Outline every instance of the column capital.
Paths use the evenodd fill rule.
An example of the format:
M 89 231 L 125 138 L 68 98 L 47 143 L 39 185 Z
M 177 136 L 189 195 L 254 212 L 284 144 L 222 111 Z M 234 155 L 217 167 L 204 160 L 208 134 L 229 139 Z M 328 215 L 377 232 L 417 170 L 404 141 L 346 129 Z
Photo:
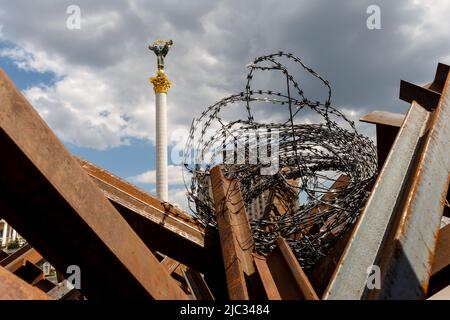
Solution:
M 171 83 L 162 69 L 158 69 L 156 77 L 150 77 L 149 79 L 152 84 L 153 84 L 153 88 L 155 93 L 167 93 L 169 88 L 171 87 Z

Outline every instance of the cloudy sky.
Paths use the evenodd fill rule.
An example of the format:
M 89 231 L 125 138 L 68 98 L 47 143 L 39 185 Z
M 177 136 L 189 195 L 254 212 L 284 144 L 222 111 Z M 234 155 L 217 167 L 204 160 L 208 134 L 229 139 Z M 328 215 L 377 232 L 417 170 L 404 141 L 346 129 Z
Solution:
M 450 63 L 450 0 L 403 0 L 379 1 L 349 0 L 233 1 L 189 0 L 53 1 L 47 0 L 25 1 L 0 0 L 0 64 L 71 152 L 95 163 L 153 193 L 155 188 L 154 95 L 147 78 L 155 74 L 156 58 L 147 48 L 148 44 L 159 38 L 174 40 L 174 45 L 166 59 L 166 72 L 173 83 L 168 96 L 168 124 L 171 147 L 180 142 L 180 132 L 189 127 L 193 117 L 222 97 L 241 90 L 245 82 L 246 66 L 254 57 L 282 50 L 296 55 L 330 81 L 333 89 L 332 102 L 354 120 L 373 109 L 404 112 L 409 105 L 398 100 L 400 78 L 419 84 L 432 80 L 437 62 Z M 170 179 L 170 200 L 183 206 L 185 195 L 179 168 L 171 162 Z M 369 16 L 366 11 L 371 4 L 379 6 L 381 14 L 381 29 L 368 30 L 366 22 Z M 77 5 L 81 11 L 81 29 L 67 28 L 67 7 Z M 374 132 L 369 125 L 361 125 L 358 129 L 373 138 Z

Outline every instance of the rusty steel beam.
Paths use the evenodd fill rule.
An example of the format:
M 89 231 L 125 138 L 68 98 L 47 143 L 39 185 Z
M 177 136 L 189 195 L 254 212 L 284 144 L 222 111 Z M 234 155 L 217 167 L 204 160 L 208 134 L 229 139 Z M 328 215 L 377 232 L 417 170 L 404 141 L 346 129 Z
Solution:
M 229 296 L 230 300 L 248 300 L 250 297 L 247 280 L 254 275 L 256 271 L 253 259 L 254 242 L 250 226 L 237 179 L 229 180 L 224 175 L 220 165 L 212 168 L 210 177 L 212 187 L 218 226 L 227 284 Z
M 266 293 L 269 300 L 317 300 L 319 299 L 315 291 L 308 278 L 302 269 L 299 263 L 285 239 L 279 238 L 277 241 L 277 247 L 266 257 L 255 255 L 255 263 Z
M 405 195 L 403 207 L 400 215 L 392 232 L 393 238 L 386 243 L 384 251 L 379 263 L 382 271 L 382 289 L 371 292 L 374 298 L 397 299 L 423 299 L 427 292 L 435 247 L 444 209 L 444 205 L 450 181 L 450 130 L 448 125 L 450 121 L 450 77 L 447 77 L 438 106 L 430 115 L 425 134 L 421 143 L 420 157 L 416 158 L 410 176 L 410 188 Z
M 437 234 L 443 211 L 443 204 L 449 183 L 450 159 L 448 152 L 450 148 L 450 133 L 448 127 L 450 116 L 450 100 L 447 81 L 437 108 L 433 113 L 415 102 L 419 97 L 414 100 L 372 191 L 332 280 L 325 293 L 324 297 L 328 299 L 359 299 L 363 298 L 410 299 L 423 298 L 426 293 Z M 374 265 L 379 266 L 381 271 L 381 290 L 368 290 L 366 286 L 368 271 Z
M 346 231 L 344 235 L 342 235 L 340 239 L 338 239 L 329 253 L 324 257 L 320 261 L 314 268 L 309 275 L 309 279 L 316 292 L 318 296 L 322 297 L 338 265 L 340 259 L 348 243 L 354 228 L 354 226 Z
M 187 298 L 167 272 L 124 219 L 102 193 L 41 118 L 8 78 L 4 72 L 0 70 L 0 155 L 0 210 L 4 218 L 59 271 L 64 273 L 69 265 L 78 265 L 81 271 L 81 292 L 90 299 L 122 298 L 127 299 L 183 299 Z
M 75 157 L 82 167 L 89 175 L 103 193 L 121 214 L 137 234 L 152 251 L 158 251 L 202 273 L 208 273 L 218 269 L 217 262 L 221 260 L 217 243 L 219 237 L 209 229 L 207 231 L 187 213 L 169 204 L 161 201 L 136 187 L 128 182 L 89 162 Z
M 400 84 L 400 94 L 399 98 L 404 101 L 410 103 L 415 101 L 419 104 L 424 108 L 430 111 L 434 110 L 438 104 L 441 96 L 440 93 L 402 80 Z
M 433 295 L 426 300 L 450 300 L 450 285 L 446 287 Z
M 161 263 L 164 267 L 165 268 L 166 268 L 170 275 L 171 274 L 175 271 L 176 267 L 177 269 L 180 265 L 181 264 L 177 261 L 172 259 L 172 258 L 165 256 L 161 262 Z
M 450 224 L 449 224 L 440 229 L 439 234 L 436 245 L 435 253 L 434 257 L 431 271 L 431 275 L 435 275 L 437 273 L 450 265 Z
M 384 111 L 375 110 L 364 116 L 360 118 L 360 121 L 377 125 L 383 125 L 387 126 L 400 128 L 404 120 L 405 116 L 404 114 Z
M 56 286 L 54 283 L 46 279 L 42 279 L 34 285 L 34 286 L 47 293 L 48 292 Z
M 405 117 L 406 116 L 402 114 L 382 111 L 374 111 L 360 118 L 361 122 L 371 123 L 376 125 L 377 156 L 378 162 L 378 171 L 381 171 L 387 157 Z
M 32 286 L 10 272 L 6 270 L 2 267 L 0 267 L 0 300 L 50 300 L 51 298 L 46 294 L 37 288 Z
M 186 270 L 183 270 L 183 273 L 190 290 L 194 296 L 198 300 L 214 300 L 214 297 L 209 289 L 207 284 L 204 279 L 200 273 L 190 268 L 186 268 Z
M 17 250 L 6 258 L 0 261 L 0 266 L 3 266 L 7 270 L 11 272 L 15 272 L 19 268 L 24 265 L 27 260 L 34 264 L 38 262 L 43 259 L 41 255 L 33 248 L 32 248 L 30 244 L 27 244 L 21 248 Z
M 44 275 L 42 269 L 37 266 L 29 261 L 25 261 L 24 265 L 22 265 L 16 270 L 15 270 L 14 274 L 33 286 L 37 284 L 40 281 L 44 279 Z

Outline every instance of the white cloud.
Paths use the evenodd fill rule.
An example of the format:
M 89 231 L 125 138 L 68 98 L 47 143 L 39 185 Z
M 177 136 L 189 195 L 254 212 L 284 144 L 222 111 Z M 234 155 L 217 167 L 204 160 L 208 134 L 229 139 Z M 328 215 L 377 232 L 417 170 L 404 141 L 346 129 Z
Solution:
M 170 185 L 175 185 L 184 184 L 183 175 L 183 170 L 182 166 L 170 165 L 168 167 L 168 181 Z M 132 177 L 130 177 L 127 179 L 135 183 L 156 183 L 156 170 L 150 170 Z
M 181 128 L 188 129 L 193 117 L 199 115 L 205 108 L 226 95 L 241 90 L 245 83 L 245 66 L 253 57 L 280 50 L 292 51 L 330 80 L 334 89 L 335 103 L 350 106 L 364 113 L 378 104 L 399 109 L 397 84 L 402 74 L 407 74 L 410 82 L 431 76 L 437 60 L 448 59 L 450 44 L 446 39 L 450 21 L 447 17 L 450 7 L 447 1 L 416 1 L 414 6 L 409 1 L 381 2 L 383 30 L 369 31 L 365 29 L 366 2 L 296 1 L 251 3 L 239 1 L 213 1 L 192 0 L 187 2 L 173 1 L 78 1 L 81 11 L 81 30 L 68 30 L 65 23 L 68 1 L 58 2 L 43 0 L 33 2 L 18 0 L 2 3 L 0 37 L 18 46 L 0 50 L 0 57 L 10 57 L 23 70 L 55 73 L 56 81 L 50 86 L 34 86 L 24 91 L 27 97 L 63 141 L 90 148 L 104 149 L 127 144 L 131 138 L 154 139 L 154 96 L 147 78 L 155 74 L 156 63 L 154 55 L 146 48 L 149 42 L 158 38 L 172 38 L 174 45 L 167 57 L 167 73 L 173 84 L 168 97 L 169 133 Z M 266 121 L 281 116 L 269 110 L 263 114 Z

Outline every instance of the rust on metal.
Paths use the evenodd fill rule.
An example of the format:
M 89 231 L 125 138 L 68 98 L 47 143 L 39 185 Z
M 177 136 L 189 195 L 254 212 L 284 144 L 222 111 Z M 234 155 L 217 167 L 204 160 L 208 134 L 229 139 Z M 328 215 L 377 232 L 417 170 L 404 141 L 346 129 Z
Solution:
M 405 202 L 397 225 L 394 224 L 394 240 L 395 246 L 387 243 L 383 254 L 385 263 L 381 264 L 383 279 L 383 289 L 375 293 L 374 298 L 404 298 L 416 299 L 425 297 L 431 272 L 437 238 L 444 209 L 443 202 L 447 194 L 449 182 L 448 177 L 450 170 L 450 131 L 448 127 L 450 116 L 450 94 L 449 90 L 450 78 L 448 76 L 438 106 L 431 114 L 426 125 L 426 132 L 420 147 L 420 153 L 411 169 L 411 184 L 405 193 Z
M 405 116 L 404 114 L 390 112 L 384 111 L 375 110 L 364 116 L 360 118 L 360 121 L 377 125 L 383 125 L 400 128 L 404 120 Z
M 51 298 L 46 294 L 37 288 L 32 286 L 21 279 L 7 270 L 0 266 L 0 300 L 50 300 Z
M 216 264 L 220 257 L 217 253 L 218 249 L 216 236 L 211 232 L 206 232 L 205 228 L 194 220 L 190 215 L 168 203 L 162 202 L 126 181 L 99 167 L 87 161 L 76 158 L 77 160 L 103 193 L 113 204 L 133 229 L 148 247 L 172 258 L 202 273 L 207 273 L 218 269 Z
M 169 257 L 165 256 L 161 262 L 162 265 L 166 268 L 170 275 L 171 274 L 177 269 L 180 265 L 180 263 L 179 262 L 174 260 Z
M 281 300 L 282 298 L 281 296 L 273 275 L 267 263 L 266 257 L 259 255 L 255 254 L 254 260 L 255 264 L 257 270 L 264 288 L 266 295 L 269 300 Z
M 435 254 L 432 263 L 431 276 L 437 273 L 450 265 L 450 224 L 449 224 L 440 229 L 439 234 L 436 245 Z
M 249 295 L 246 278 L 251 276 L 256 272 L 253 260 L 253 255 L 254 245 L 253 238 L 244 204 L 237 180 L 228 180 L 224 175 L 220 166 L 216 166 L 211 171 L 211 180 L 220 239 L 229 295 L 230 300 L 249 300 Z
M 400 128 L 404 120 L 405 115 L 397 113 L 388 112 L 384 111 L 374 111 L 360 118 L 361 122 L 371 123 L 376 125 L 377 156 L 378 162 L 378 169 L 380 172 L 382 168 L 391 149 Z
M 190 268 L 186 268 L 183 272 L 187 283 L 192 293 L 197 300 L 214 300 L 213 294 L 211 292 L 207 284 L 204 279 L 200 273 Z
M 385 163 L 376 181 L 371 194 L 361 215 L 355 226 L 353 233 L 327 289 L 324 294 L 325 299 L 361 299 L 366 291 L 367 269 L 374 265 L 396 207 L 398 196 L 408 178 L 408 169 L 415 156 L 415 151 L 424 130 L 424 124 L 428 118 L 429 113 L 414 101 L 410 109 L 390 151 Z
M 402 80 L 400 86 L 400 99 L 405 101 L 409 103 L 415 101 L 423 107 L 429 111 L 433 111 L 439 103 L 440 97 L 440 93 Z
M 18 269 L 25 264 L 26 261 L 29 261 L 34 264 L 38 262 L 43 259 L 41 255 L 33 248 L 28 243 L 21 248 L 17 250 L 6 258 L 0 261 L 0 266 L 2 266 L 7 270 L 14 273 Z
M 266 257 L 255 255 L 255 263 L 268 299 L 273 300 L 317 300 L 319 299 L 314 289 L 288 244 L 286 240 L 280 237 L 277 241 L 277 247 Z
M 9 156 L 0 158 L 0 191 L 2 195 L 0 202 L 0 210 L 5 219 L 39 251 L 56 269 L 64 272 L 69 265 L 78 265 L 83 272 L 81 279 L 83 293 L 88 297 L 100 299 L 109 297 L 171 299 L 187 299 L 186 295 L 182 292 L 146 246 L 89 177 L 32 107 L 15 87 L 4 72 L 0 70 L 0 154 Z M 108 272 L 104 272 L 104 266 L 108 266 Z

